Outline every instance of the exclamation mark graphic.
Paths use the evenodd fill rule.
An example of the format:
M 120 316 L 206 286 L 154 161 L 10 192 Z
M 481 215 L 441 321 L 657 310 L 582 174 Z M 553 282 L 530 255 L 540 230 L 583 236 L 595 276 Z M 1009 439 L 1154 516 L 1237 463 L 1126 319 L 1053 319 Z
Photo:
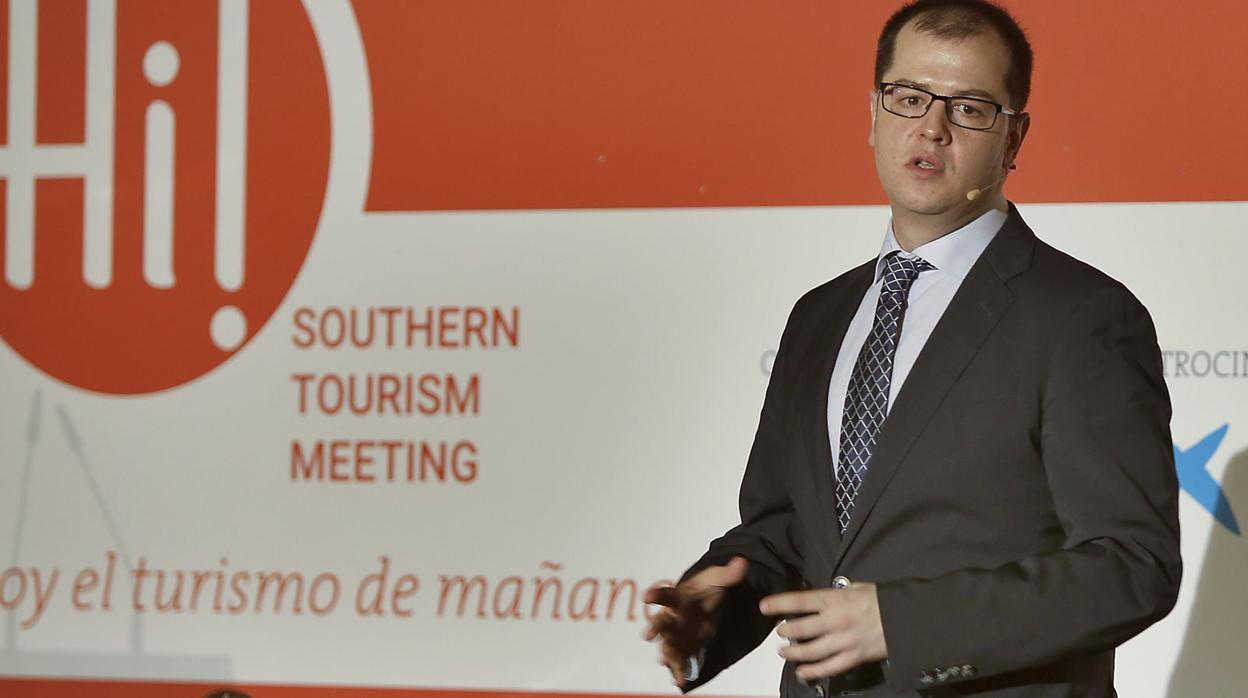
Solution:
M 216 162 L 215 255 L 214 273 L 219 287 L 230 292 L 238 291 L 244 283 L 245 249 L 247 98 L 249 15 L 249 0 L 219 0 L 218 89 L 218 124 Z M 231 351 L 239 347 L 246 336 L 246 318 L 240 309 L 233 305 L 224 305 L 215 312 L 210 323 L 210 335 L 215 345 L 223 351 Z
M 145 280 L 151 287 L 166 289 L 174 285 L 173 259 L 175 170 L 174 163 L 175 116 L 167 101 L 158 99 L 152 101 L 146 109 L 144 189 L 143 271 Z M 143 59 L 143 69 L 146 79 L 155 87 L 166 87 L 176 78 L 180 65 L 180 59 L 177 51 L 169 42 L 159 41 L 150 46 Z

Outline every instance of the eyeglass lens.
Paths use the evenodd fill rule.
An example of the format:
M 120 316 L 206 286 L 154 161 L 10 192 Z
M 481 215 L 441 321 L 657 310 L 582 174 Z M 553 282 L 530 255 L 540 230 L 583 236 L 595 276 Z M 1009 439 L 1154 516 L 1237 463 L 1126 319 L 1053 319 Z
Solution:
M 951 122 L 963 127 L 980 130 L 990 129 L 995 123 L 997 112 L 995 106 L 987 101 L 971 98 L 949 97 L 947 101 L 947 113 Z M 933 95 L 919 89 L 896 85 L 889 85 L 884 88 L 882 98 L 885 109 L 897 115 L 909 118 L 918 118 L 925 115 L 933 102 Z

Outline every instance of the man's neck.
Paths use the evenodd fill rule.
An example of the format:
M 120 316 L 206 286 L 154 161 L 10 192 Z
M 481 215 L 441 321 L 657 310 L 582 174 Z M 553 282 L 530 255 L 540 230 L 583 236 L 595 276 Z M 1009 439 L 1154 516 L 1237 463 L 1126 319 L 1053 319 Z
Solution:
M 976 206 L 960 208 L 945 215 L 930 216 L 898 211 L 894 208 L 892 223 L 894 236 L 899 246 L 907 252 L 912 252 L 917 248 L 961 228 L 975 220 L 991 209 L 996 208 L 1003 211 L 1008 211 L 1008 205 L 1003 194 L 999 194 L 988 201 Z

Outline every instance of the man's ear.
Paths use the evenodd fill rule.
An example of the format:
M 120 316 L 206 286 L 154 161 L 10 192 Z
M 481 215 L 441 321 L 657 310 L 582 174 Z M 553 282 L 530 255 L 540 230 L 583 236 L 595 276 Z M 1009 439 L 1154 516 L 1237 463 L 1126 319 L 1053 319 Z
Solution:
M 874 133 L 877 116 L 878 100 L 876 91 L 872 90 L 869 95 L 870 104 L 871 122 L 867 141 L 869 146 L 874 148 Z
M 1014 165 L 1030 127 L 1030 113 L 1024 112 L 1015 117 L 1016 122 L 1007 135 L 1007 139 L 1004 166 L 1008 169 Z

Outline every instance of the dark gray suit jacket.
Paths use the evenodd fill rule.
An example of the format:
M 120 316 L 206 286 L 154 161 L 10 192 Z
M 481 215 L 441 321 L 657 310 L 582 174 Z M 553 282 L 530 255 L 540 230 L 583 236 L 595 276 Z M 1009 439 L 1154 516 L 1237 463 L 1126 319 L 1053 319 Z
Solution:
M 787 665 L 780 684 L 783 695 L 950 696 L 1113 696 L 1114 648 L 1169 612 L 1176 599 L 1181 574 L 1175 469 L 1169 427 L 1171 409 L 1153 323 L 1145 309 L 1122 284 L 1038 240 L 1011 204 L 1009 219 L 969 273 L 927 342 L 890 410 L 846 534 L 838 534 L 827 418 L 828 382 L 846 329 L 873 277 L 874 259 L 807 293 L 795 304 L 781 340 L 740 492 L 741 524 L 726 532 L 684 576 L 739 555 L 750 560 L 747 582 L 731 591 L 720 612 L 719 626 L 694 689 L 757 646 L 774 626 L 756 610 L 760 597 L 787 589 L 829 587 L 835 576 L 876 583 L 889 658 L 832 680 L 803 686 Z

